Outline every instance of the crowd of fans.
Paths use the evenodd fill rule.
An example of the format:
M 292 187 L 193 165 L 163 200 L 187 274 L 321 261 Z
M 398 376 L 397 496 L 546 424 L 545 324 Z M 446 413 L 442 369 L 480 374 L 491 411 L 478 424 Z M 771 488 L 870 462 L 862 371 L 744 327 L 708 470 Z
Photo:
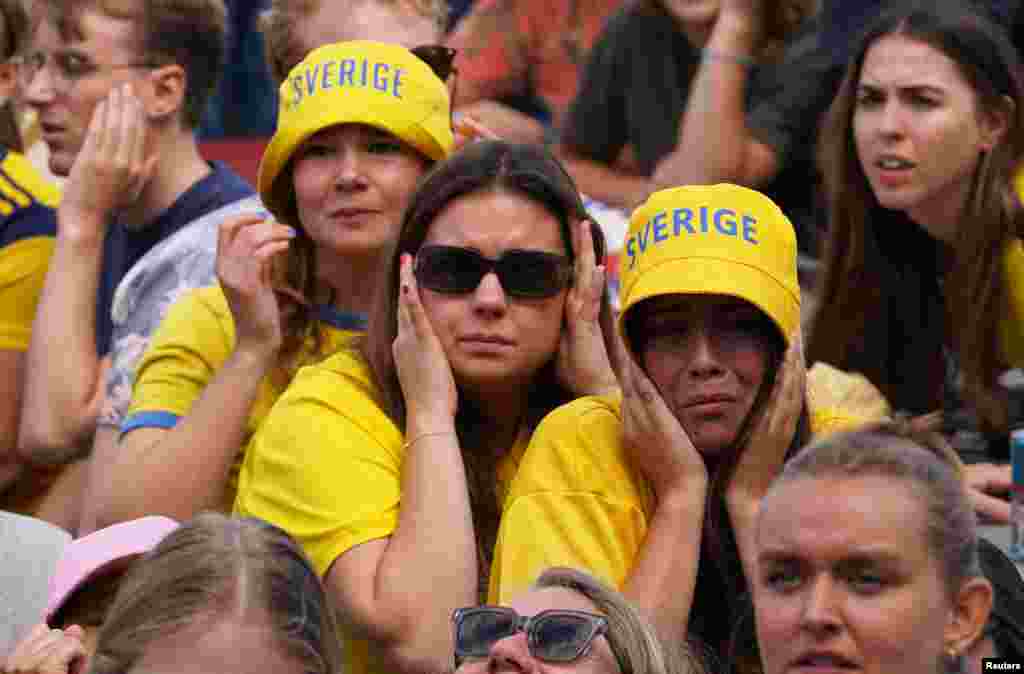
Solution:
M 982 658 L 1024 659 L 1024 579 L 980 527 L 1009 521 L 1008 435 L 1024 422 L 1024 392 L 1007 385 L 1024 366 L 1024 69 L 1015 35 L 1024 10 L 1011 0 L 948 0 L 847 3 L 803 0 L 480 0 L 455 12 L 439 0 L 0 0 L 0 651 L 0 673 L 284 672 L 425 674 L 561 668 L 604 674 L 743 674 L 852 669 L 888 674 L 982 671 Z M 254 186 L 224 163 L 204 159 L 200 139 L 226 134 L 267 136 Z M 594 199 L 629 222 L 620 251 L 586 207 Z

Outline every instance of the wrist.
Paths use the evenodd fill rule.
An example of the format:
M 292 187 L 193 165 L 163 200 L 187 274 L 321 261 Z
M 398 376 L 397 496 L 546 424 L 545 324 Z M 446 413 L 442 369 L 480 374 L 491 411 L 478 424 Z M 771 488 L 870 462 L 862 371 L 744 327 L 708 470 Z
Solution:
M 58 237 L 76 244 L 91 246 L 101 246 L 106 232 L 106 218 L 95 213 L 62 206 L 58 209 L 57 217 L 58 223 Z
M 688 514 L 696 511 L 703 512 L 707 496 L 707 480 L 705 476 L 699 476 L 683 481 L 678 481 L 670 485 L 666 485 L 655 489 L 657 498 L 657 510 L 662 513 L 673 513 Z
M 232 361 L 235 366 L 250 371 L 262 377 L 272 366 L 279 352 L 279 345 L 267 344 L 244 344 L 239 341 L 231 356 Z
M 425 410 L 407 410 L 405 434 L 406 441 L 425 435 L 440 435 L 448 433 L 455 434 L 455 425 L 453 416 Z
M 765 18 L 761 13 L 745 13 L 726 10 L 720 13 L 710 38 L 705 46 L 726 51 L 737 51 L 747 54 L 753 53 L 762 37 Z

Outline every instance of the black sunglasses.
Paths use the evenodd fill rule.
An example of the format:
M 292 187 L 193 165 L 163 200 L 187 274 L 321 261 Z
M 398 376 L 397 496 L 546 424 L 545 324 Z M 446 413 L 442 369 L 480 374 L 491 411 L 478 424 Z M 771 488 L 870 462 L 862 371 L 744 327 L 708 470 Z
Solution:
M 547 610 L 530 617 L 521 616 L 509 607 L 480 606 L 458 609 L 453 614 L 455 637 L 455 666 L 459 666 L 468 658 L 486 658 L 497 642 L 521 631 L 526 631 L 529 652 L 535 658 L 552 663 L 565 663 L 574 661 L 586 652 L 596 637 L 608 632 L 608 622 L 605 617 L 587 612 L 572 610 Z
M 427 245 L 420 248 L 416 256 L 414 271 L 416 279 L 422 287 L 444 294 L 468 294 L 476 290 L 485 275 L 492 272 L 497 274 L 504 292 L 513 297 L 538 299 L 553 297 L 570 284 L 572 276 L 572 265 L 566 257 L 550 252 L 530 250 L 509 250 L 496 260 L 486 257 L 471 249 L 461 247 L 438 245 Z
M 454 66 L 454 60 L 457 53 L 456 49 L 442 45 L 421 45 L 410 49 L 409 51 L 429 66 L 434 73 L 445 83 L 452 74 L 457 74 L 457 70 Z

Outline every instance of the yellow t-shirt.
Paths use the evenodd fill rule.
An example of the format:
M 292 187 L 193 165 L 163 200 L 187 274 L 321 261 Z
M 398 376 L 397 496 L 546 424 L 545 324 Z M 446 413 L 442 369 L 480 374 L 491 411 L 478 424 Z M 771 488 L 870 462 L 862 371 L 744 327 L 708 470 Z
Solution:
M 621 588 L 644 541 L 656 501 L 648 482 L 633 468 L 621 439 L 620 396 L 583 397 L 560 407 L 546 417 L 536 429 L 514 479 L 504 507 L 492 568 L 488 603 L 506 603 L 529 586 L 543 570 L 551 566 L 567 566 L 584 569 L 613 586 Z M 812 434 L 818 436 L 888 416 L 889 409 L 883 397 L 863 376 L 846 374 L 827 365 L 817 364 L 807 374 L 807 399 Z
M 147 427 L 172 428 L 181 417 L 188 414 L 192 406 L 232 352 L 235 345 L 235 326 L 225 295 L 219 285 L 191 291 L 178 300 L 166 313 L 139 365 L 128 413 L 121 429 L 123 435 L 135 429 Z M 323 353 L 330 354 L 342 347 L 362 331 L 362 319 L 357 316 L 323 309 L 319 314 L 323 331 Z M 269 373 L 262 381 L 248 419 L 246 437 L 251 437 L 284 389 Z M 229 477 L 222 509 L 230 511 L 237 489 L 238 473 L 244 452 L 244 443 Z
M 378 393 L 367 364 L 359 354 L 345 349 L 318 364 L 301 369 L 251 441 L 241 470 L 235 513 L 257 517 L 279 526 L 296 539 L 311 559 L 318 574 L 324 577 L 337 557 L 361 543 L 390 536 L 397 524 L 401 499 L 401 475 L 404 458 L 404 434 L 378 404 Z M 367 674 L 386 671 L 374 660 L 366 640 L 345 638 L 347 674 Z M 524 432 L 498 467 L 498 495 L 505 494 L 527 444 L 528 436 Z
M 20 351 L 27 351 L 32 326 L 55 241 L 56 227 L 55 211 L 60 195 L 57 188 L 43 178 L 32 164 L 20 153 L 0 150 L 0 254 L 0 349 Z
M 1024 246 L 1020 239 L 1014 239 L 1006 248 L 1003 258 L 1003 273 L 1006 281 L 1007 305 L 1002 313 L 999 328 L 1002 352 L 1008 366 L 1012 368 L 1024 368 Z

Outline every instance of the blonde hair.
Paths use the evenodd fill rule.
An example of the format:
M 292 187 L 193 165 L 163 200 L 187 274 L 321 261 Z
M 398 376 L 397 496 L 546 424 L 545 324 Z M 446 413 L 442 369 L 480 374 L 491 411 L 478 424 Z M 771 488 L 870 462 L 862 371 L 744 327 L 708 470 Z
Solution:
M 318 9 L 321 2 L 334 0 L 272 0 L 270 7 L 262 12 L 259 18 L 259 29 L 263 35 L 267 61 L 271 74 L 278 86 L 287 78 L 288 74 L 305 56 L 304 49 L 306 45 L 297 44 L 296 32 L 298 23 Z M 406 8 L 434 22 L 439 31 L 443 31 L 446 25 L 448 8 L 445 0 L 341 0 L 352 3 L 362 1 L 377 2 L 388 6 Z
M 568 567 L 553 567 L 544 571 L 533 585 L 534 589 L 555 588 L 566 588 L 588 599 L 608 621 L 607 639 L 622 669 L 622 674 L 704 674 L 705 668 L 685 642 L 669 643 L 662 641 L 653 628 L 621 593 L 604 584 L 589 574 Z
M 306 556 L 285 532 L 261 520 L 229 518 L 221 514 L 205 513 L 178 528 L 135 564 L 122 581 L 99 635 L 95 656 L 91 660 L 89 674 L 124 674 L 140 661 L 151 646 L 185 630 L 200 621 L 250 620 L 258 616 L 267 626 L 281 652 L 302 663 L 305 671 L 311 674 L 339 674 L 343 667 L 335 620 L 323 587 Z

